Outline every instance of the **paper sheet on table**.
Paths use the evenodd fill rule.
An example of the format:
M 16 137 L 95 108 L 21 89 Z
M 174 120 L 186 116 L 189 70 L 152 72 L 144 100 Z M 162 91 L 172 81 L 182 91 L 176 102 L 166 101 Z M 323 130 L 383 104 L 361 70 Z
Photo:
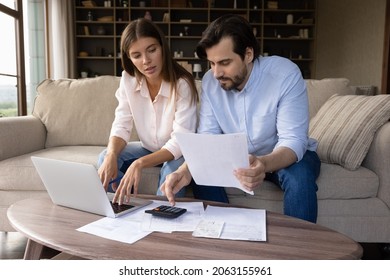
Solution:
M 144 216 L 141 225 L 141 229 L 145 231 L 173 232 L 174 231 L 193 231 L 202 218 L 204 211 L 203 202 L 176 202 L 175 206 L 178 207 L 187 209 L 186 213 L 178 217 L 173 219 L 169 219 L 155 216 L 148 214 Z M 159 201 L 152 208 L 162 205 L 171 205 L 167 202 Z
M 144 207 L 135 211 L 117 218 L 110 218 L 106 217 L 93 222 L 86 225 L 77 229 L 79 231 L 91 234 L 102 237 L 108 239 L 122 242 L 132 244 L 150 234 L 153 231 L 143 231 L 141 228 L 142 217 L 145 215 L 144 211 L 148 208 Z
M 266 211 L 263 209 L 253 209 L 229 207 L 225 207 L 207 206 L 206 210 L 205 210 L 203 219 L 207 221 L 223 222 L 223 228 L 219 238 L 222 239 L 241 240 L 258 241 L 266 241 Z
M 224 224 L 224 222 L 223 221 L 205 220 L 201 220 L 195 229 L 192 234 L 195 237 L 219 238 L 220 238 Z
M 205 185 L 225 187 L 237 187 L 245 192 L 253 195 L 254 193 L 243 188 L 237 178 L 234 176 L 233 171 L 238 168 L 245 168 L 249 167 L 249 161 L 246 135 L 244 133 L 226 134 L 217 134 L 176 133 L 176 137 L 191 174 L 193 178 L 198 185 Z
M 193 231 L 196 226 L 199 222 L 204 212 L 203 203 L 201 202 L 176 202 L 176 206 L 186 208 L 188 213 L 186 213 L 173 221 L 167 219 L 161 220 L 161 218 L 152 217 L 152 215 L 145 213 L 145 210 L 153 208 L 164 204 L 168 205 L 168 202 L 160 201 L 154 201 L 150 204 L 133 212 L 117 218 L 103 218 L 79 228 L 76 230 L 113 240 L 132 244 L 145 237 L 149 234 L 154 231 L 170 232 L 175 231 Z

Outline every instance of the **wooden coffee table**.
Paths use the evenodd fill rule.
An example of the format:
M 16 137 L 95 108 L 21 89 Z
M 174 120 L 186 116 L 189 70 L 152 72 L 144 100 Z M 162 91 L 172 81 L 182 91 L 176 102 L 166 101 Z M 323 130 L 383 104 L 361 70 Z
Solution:
M 191 232 L 184 232 L 164 233 L 154 232 L 133 244 L 129 244 L 110 240 L 78 231 L 76 229 L 103 217 L 55 205 L 48 198 L 40 198 L 38 199 L 28 199 L 16 203 L 8 209 L 8 218 L 15 229 L 29 238 L 24 259 L 40 259 L 44 250 L 48 247 L 64 253 L 88 259 L 162 259 L 169 260 L 176 259 L 180 260 L 197 259 L 203 260 L 212 259 L 277 259 L 359 259 L 362 255 L 363 251 L 360 245 L 346 236 L 327 228 L 298 219 L 267 211 L 267 242 L 237 241 L 193 237 Z M 146 196 L 150 199 L 157 199 L 153 196 Z

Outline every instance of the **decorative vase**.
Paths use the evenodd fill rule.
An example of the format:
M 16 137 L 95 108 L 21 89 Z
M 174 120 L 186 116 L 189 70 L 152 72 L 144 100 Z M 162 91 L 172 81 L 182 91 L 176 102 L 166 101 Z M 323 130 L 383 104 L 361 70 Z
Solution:
M 105 35 L 106 31 L 103 26 L 98 26 L 97 30 L 97 34 L 100 35 Z
M 148 11 L 146 11 L 144 17 L 146 19 L 150 20 L 151 22 L 152 18 L 151 13 Z

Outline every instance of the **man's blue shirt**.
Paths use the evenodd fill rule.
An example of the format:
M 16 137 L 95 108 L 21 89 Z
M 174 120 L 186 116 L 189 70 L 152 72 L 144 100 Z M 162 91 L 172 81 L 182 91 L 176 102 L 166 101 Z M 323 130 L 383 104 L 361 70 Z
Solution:
M 278 147 L 288 147 L 294 151 L 299 161 L 303 156 L 307 149 L 315 151 L 316 147 L 316 141 L 308 138 L 309 115 L 308 100 L 305 82 L 298 67 L 288 59 L 276 56 L 260 57 L 254 61 L 254 65 L 249 78 L 245 86 L 241 91 L 233 90 L 226 91 L 220 85 L 219 81 L 215 79 L 210 69 L 203 77 L 198 133 L 222 134 L 244 132 L 247 136 L 249 153 L 259 156 L 268 154 Z

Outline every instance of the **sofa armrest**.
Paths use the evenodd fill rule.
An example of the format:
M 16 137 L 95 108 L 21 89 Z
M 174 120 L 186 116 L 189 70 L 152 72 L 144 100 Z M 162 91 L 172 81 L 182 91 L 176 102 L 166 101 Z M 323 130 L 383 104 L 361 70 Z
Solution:
M 37 118 L 33 116 L 21 116 L 19 117 L 12 117 L 0 118 L 0 160 L 2 160 L 39 150 L 45 148 L 46 130 L 42 122 Z
M 378 197 L 386 203 L 390 209 L 390 177 L 389 173 L 390 167 L 390 121 L 381 126 L 377 131 L 370 147 L 367 155 L 362 164 L 365 167 L 371 170 L 376 173 L 379 177 L 379 186 Z

